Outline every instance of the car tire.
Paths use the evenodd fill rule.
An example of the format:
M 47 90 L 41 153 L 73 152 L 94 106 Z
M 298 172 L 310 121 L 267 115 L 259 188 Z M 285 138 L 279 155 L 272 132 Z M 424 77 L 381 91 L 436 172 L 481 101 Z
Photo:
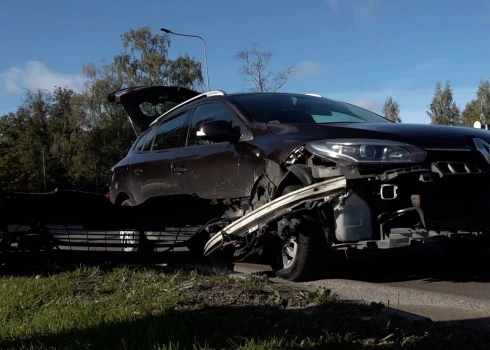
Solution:
M 296 225 L 294 241 L 285 242 L 278 238 L 274 238 L 268 248 L 272 258 L 271 268 L 277 276 L 283 279 L 296 282 L 310 280 L 321 270 L 321 264 L 323 263 L 322 254 L 326 254 L 328 248 L 324 237 L 324 233 L 320 222 L 315 212 L 308 212 L 293 215 L 289 220 L 295 220 Z M 282 196 L 303 187 L 299 185 L 292 185 L 285 188 L 282 194 Z
M 119 237 L 122 244 L 136 244 L 136 246 L 127 247 L 123 246 L 123 251 L 128 252 L 153 252 L 155 249 L 155 243 L 149 240 L 142 231 L 130 230 L 123 230 L 119 232 Z M 133 206 L 129 199 L 122 202 L 120 206 Z

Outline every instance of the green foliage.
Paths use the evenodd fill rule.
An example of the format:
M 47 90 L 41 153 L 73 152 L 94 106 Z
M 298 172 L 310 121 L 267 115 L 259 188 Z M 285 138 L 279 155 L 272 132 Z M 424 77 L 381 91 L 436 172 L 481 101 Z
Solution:
M 268 283 L 268 279 L 267 276 L 263 275 L 251 275 L 247 276 L 244 282 L 244 289 L 248 296 L 261 293 L 266 287 Z
M 189 57 L 186 52 L 184 55 L 177 58 L 169 63 L 167 72 L 168 76 L 169 84 L 177 86 L 181 86 L 186 87 L 193 89 L 197 91 L 203 92 L 208 89 L 204 89 L 204 82 L 202 76 L 202 72 L 200 63 Z
M 20 113 L 18 117 L 15 113 L 10 113 L 0 118 L 0 189 L 5 189 L 6 185 L 7 184 L 14 189 L 20 188 L 27 184 L 26 174 L 23 170 L 23 165 L 21 162 L 21 148 L 20 144 L 25 138 L 22 131 L 26 129 L 26 121 Z
M 427 113 L 431 120 L 431 124 L 443 125 L 458 126 L 462 124 L 461 117 L 461 113 L 455 102 L 453 100 L 453 94 L 449 80 L 447 80 L 445 86 L 443 90 L 440 82 L 438 82 L 435 87 L 433 99 L 429 106 Z
M 462 124 L 466 126 L 473 126 L 475 121 L 481 121 L 482 112 L 486 119 L 486 123 L 490 123 L 490 82 L 487 80 L 481 80 L 478 87 L 476 94 L 476 98 L 467 103 L 463 111 L 462 116 Z
M 316 291 L 312 293 L 310 297 L 311 297 L 312 301 L 315 302 L 320 305 L 328 304 L 334 302 L 338 301 L 339 297 L 336 293 L 332 293 L 332 291 L 323 287 L 319 287 Z
M 35 191 L 44 189 L 43 162 L 46 169 L 46 184 L 66 184 L 67 169 L 71 166 L 70 155 L 73 147 L 69 138 L 73 131 L 71 116 L 70 98 L 74 94 L 72 90 L 65 88 L 56 88 L 53 93 L 42 90 L 27 91 L 24 99 L 16 112 L 1 118 L 0 133 L 4 136 L 0 145 L 0 176 L 2 189 L 26 191 Z
M 45 192 L 44 182 L 46 179 L 46 190 L 51 191 L 60 186 L 82 190 L 103 192 L 110 179 L 112 166 L 123 157 L 137 136 L 129 122 L 127 114 L 120 106 L 108 103 L 107 97 L 109 93 L 127 86 L 170 84 L 200 89 L 203 83 L 201 64 L 186 53 L 173 60 L 168 57 L 170 39 L 168 35 L 152 35 L 149 26 L 135 30 L 131 29 L 121 35 L 123 51 L 115 56 L 111 62 L 103 62 L 99 65 L 90 63 L 82 67 L 82 75 L 86 82 L 84 90 L 79 93 L 65 87 L 55 87 L 54 91 L 38 90 L 27 90 L 23 101 L 16 111 L 0 118 L 0 190 L 35 192 Z
M 195 88 L 203 83 L 201 64 L 190 57 L 187 53 L 181 55 L 175 60 L 168 59 L 168 50 L 170 47 L 170 38 L 169 34 L 158 34 L 152 35 L 149 27 L 143 27 L 136 30 L 131 29 L 121 35 L 124 51 L 114 57 L 114 63 L 116 70 L 121 78 L 124 86 L 151 85 L 176 85 L 191 88 Z
M 403 121 L 402 120 L 399 114 L 400 114 L 399 104 L 395 101 L 394 101 L 392 97 L 389 97 L 385 102 L 382 111 L 382 115 L 383 113 L 384 117 L 393 122 L 397 123 L 401 123 Z

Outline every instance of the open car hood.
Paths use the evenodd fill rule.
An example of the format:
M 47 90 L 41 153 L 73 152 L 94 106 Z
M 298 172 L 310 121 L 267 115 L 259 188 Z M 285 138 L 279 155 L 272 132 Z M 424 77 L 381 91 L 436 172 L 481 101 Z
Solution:
M 170 109 L 183 102 L 200 94 L 200 93 L 186 88 L 173 86 L 140 86 L 121 89 L 113 92 L 108 95 L 108 102 L 121 104 L 127 113 L 132 123 L 138 127 L 143 131 L 157 118 Z

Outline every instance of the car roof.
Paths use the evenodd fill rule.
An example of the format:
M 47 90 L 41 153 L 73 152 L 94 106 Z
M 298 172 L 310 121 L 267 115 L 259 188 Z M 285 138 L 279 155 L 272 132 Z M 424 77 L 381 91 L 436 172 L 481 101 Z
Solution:
M 230 97 L 248 95 L 262 95 L 266 94 L 283 95 L 304 95 L 325 98 L 318 94 L 309 93 L 305 94 L 303 93 L 281 92 L 240 92 L 228 94 L 223 90 L 211 90 L 189 99 L 167 111 L 153 121 L 149 126 L 150 127 L 164 119 L 171 114 L 176 111 L 186 106 L 192 107 L 195 102 L 205 100 L 210 100 L 210 101 L 223 99 L 226 100 Z
M 174 107 L 167 111 L 150 123 L 149 127 L 150 127 L 157 123 L 163 119 L 164 119 L 169 115 L 174 112 L 185 106 L 192 104 L 192 103 L 202 99 L 207 98 L 219 96 L 224 96 L 228 94 L 225 91 L 221 90 L 214 90 L 206 92 L 189 99 Z

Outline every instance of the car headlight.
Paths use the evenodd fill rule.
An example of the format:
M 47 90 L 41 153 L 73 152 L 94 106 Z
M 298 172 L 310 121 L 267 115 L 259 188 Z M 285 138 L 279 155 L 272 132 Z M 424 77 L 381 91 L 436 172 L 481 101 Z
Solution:
M 372 163 L 377 164 L 382 163 L 419 163 L 425 160 L 426 156 L 426 151 L 418 147 L 411 145 L 394 141 L 370 139 L 339 139 L 335 140 L 330 140 L 314 141 L 306 144 L 306 148 L 314 154 L 344 161 L 355 164 L 367 164 Z

